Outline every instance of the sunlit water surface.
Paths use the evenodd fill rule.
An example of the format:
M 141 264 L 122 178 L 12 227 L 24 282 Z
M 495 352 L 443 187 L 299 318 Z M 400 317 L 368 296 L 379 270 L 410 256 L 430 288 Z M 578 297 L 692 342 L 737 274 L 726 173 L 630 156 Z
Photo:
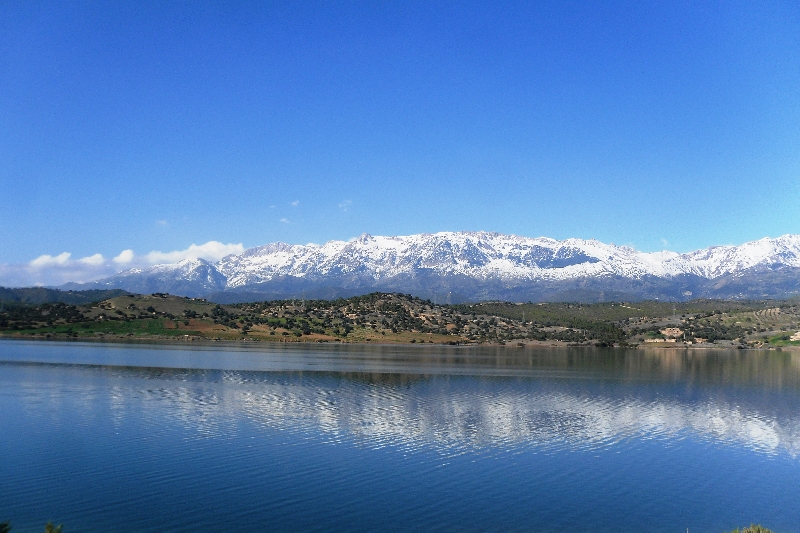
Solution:
M 800 357 L 783 352 L 724 351 L 708 352 L 581 349 L 544 350 L 461 347 L 281 347 L 161 346 L 0 341 L 0 521 L 10 519 L 16 532 L 40 530 L 48 519 L 64 524 L 65 533 L 116 531 L 605 531 L 721 532 L 756 521 L 779 531 L 800 531 Z

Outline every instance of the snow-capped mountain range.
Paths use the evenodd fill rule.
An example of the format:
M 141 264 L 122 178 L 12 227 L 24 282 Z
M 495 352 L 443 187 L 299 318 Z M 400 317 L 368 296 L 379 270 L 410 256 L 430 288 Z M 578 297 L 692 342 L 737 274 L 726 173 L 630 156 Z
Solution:
M 379 290 L 406 292 L 443 301 L 498 299 L 519 301 L 557 299 L 591 300 L 656 298 L 683 299 L 698 297 L 751 298 L 792 296 L 800 291 L 800 235 L 766 238 L 736 246 L 718 246 L 683 254 L 667 251 L 649 253 L 594 240 L 533 238 L 485 232 L 445 232 L 394 237 L 363 235 L 351 241 L 331 241 L 322 245 L 294 245 L 274 243 L 246 250 L 241 254 L 227 256 L 215 263 L 200 259 L 128 270 L 101 281 L 68 288 L 120 288 L 135 292 L 167 292 L 189 296 L 213 295 L 221 301 L 298 297 L 337 297 Z

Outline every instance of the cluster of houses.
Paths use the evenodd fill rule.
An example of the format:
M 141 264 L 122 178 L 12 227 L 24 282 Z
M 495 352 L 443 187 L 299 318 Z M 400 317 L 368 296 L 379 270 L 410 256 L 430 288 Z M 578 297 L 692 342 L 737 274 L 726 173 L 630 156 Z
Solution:
M 664 337 L 653 338 L 644 340 L 645 343 L 674 343 L 678 341 L 678 338 L 684 335 L 684 331 L 676 327 L 670 327 L 659 330 Z M 707 342 L 707 338 L 701 338 L 695 337 L 693 341 L 696 344 L 701 344 Z M 692 343 L 692 341 L 688 341 L 688 343 Z

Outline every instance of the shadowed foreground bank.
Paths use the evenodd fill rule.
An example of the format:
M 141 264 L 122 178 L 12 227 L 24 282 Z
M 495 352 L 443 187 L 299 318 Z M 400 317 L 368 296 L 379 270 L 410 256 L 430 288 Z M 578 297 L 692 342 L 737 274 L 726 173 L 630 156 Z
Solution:
M 729 533 L 774 533 L 770 530 L 760 525 L 751 525 L 741 529 L 737 528 Z M 55 526 L 49 521 L 45 526 L 45 533 L 62 533 L 62 526 L 64 525 Z M 2 522 L 0 525 L 0 533 L 8 533 L 12 530 L 10 522 Z

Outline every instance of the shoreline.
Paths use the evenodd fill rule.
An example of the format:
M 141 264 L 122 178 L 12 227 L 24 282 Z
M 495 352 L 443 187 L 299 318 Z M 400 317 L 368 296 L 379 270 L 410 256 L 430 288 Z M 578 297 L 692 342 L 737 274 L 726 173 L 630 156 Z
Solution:
M 510 341 L 503 343 L 494 342 L 478 343 L 453 341 L 432 343 L 351 341 L 345 340 L 326 341 L 312 340 L 272 340 L 253 338 L 229 339 L 187 335 L 183 337 L 171 336 L 136 337 L 103 335 L 99 336 L 66 337 L 47 335 L 14 335 L 0 334 L 0 341 L 7 340 L 46 342 L 78 342 L 120 344 L 187 345 L 217 346 L 221 345 L 240 346 L 346 346 L 423 347 L 452 347 L 469 348 L 486 347 L 507 348 L 511 350 L 548 348 L 553 349 L 597 348 L 630 350 L 687 351 L 698 351 L 719 350 L 743 352 L 800 352 L 800 346 L 764 347 L 749 347 L 738 345 L 696 344 L 674 343 L 643 343 L 625 346 L 598 346 L 593 343 L 579 344 L 533 341 Z

